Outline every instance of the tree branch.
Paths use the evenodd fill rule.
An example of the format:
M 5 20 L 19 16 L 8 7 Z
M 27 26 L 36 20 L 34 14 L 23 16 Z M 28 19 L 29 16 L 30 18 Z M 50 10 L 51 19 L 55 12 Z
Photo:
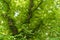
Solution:
M 32 10 L 33 4 L 33 0 L 30 0 L 30 2 L 28 10 L 28 16 L 27 23 L 30 23 L 30 19 L 32 16 Z
M 13 35 L 17 35 L 18 33 L 17 27 L 15 25 L 15 21 L 11 18 L 7 15 L 9 14 L 2 14 L 3 17 L 7 19 L 9 27 L 10 27 L 10 31 L 11 30 Z M 4 0 L 2 1 L 7 4 L 8 8 L 7 13 L 9 13 L 10 7 L 8 3 Z

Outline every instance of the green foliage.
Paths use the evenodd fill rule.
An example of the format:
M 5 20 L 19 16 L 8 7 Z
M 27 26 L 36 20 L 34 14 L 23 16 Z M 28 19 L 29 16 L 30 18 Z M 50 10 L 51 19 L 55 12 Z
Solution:
M 0 40 L 60 40 L 60 0 L 0 0 Z

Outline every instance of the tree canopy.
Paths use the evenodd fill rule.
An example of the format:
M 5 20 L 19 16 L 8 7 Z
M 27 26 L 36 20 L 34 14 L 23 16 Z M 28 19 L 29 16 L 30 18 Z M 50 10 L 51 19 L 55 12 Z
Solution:
M 60 0 L 0 0 L 0 40 L 60 40 Z

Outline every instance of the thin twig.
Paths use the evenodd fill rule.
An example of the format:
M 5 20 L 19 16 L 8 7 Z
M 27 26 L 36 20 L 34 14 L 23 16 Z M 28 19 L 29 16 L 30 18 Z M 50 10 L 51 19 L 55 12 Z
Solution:
M 41 1 L 35 9 L 31 11 L 34 12 L 43 2 L 43 0 L 41 0 Z

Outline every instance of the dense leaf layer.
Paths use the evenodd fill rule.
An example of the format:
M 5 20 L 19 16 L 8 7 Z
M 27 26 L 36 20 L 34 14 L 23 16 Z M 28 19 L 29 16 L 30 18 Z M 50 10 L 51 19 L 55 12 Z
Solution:
M 6 0 L 8 1 L 4 0 L 0 0 L 0 39 L 3 40 L 60 40 L 60 0 Z

